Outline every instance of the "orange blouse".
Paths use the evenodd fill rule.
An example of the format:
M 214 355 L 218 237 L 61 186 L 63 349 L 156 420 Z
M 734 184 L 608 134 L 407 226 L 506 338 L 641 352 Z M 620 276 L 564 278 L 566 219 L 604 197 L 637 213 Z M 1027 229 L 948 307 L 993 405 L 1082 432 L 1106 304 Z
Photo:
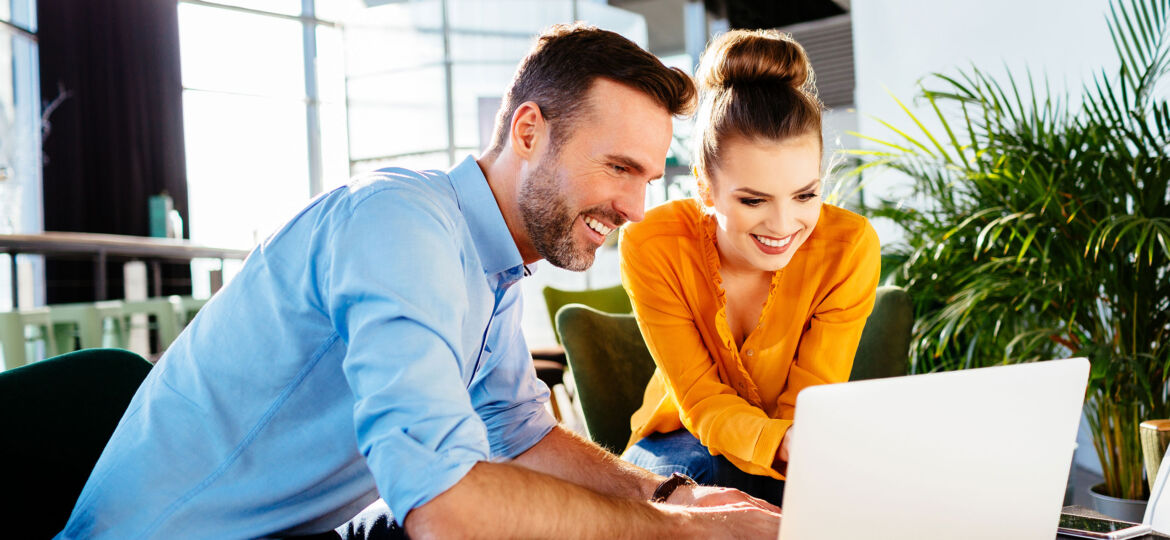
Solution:
M 693 199 L 671 201 L 648 211 L 643 221 L 624 227 L 620 243 L 622 281 L 630 295 L 637 320 L 657 367 L 644 395 L 643 405 L 631 417 L 631 445 L 653 432 L 669 432 L 685 427 L 715 455 L 722 455 L 746 473 L 785 478 L 771 466 L 785 432 L 792 425 L 797 394 L 807 386 L 847 381 L 865 321 L 873 307 L 880 266 L 880 247 L 876 233 L 864 217 L 824 203 L 816 227 L 785 268 L 774 273 L 758 325 L 737 349 L 728 324 L 715 233 L 716 221 Z

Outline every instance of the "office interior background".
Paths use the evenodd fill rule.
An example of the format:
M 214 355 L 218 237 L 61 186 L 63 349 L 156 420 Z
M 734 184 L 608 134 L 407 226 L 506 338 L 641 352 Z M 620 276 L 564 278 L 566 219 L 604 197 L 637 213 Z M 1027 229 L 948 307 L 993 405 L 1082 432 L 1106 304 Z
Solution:
M 315 196 L 363 172 L 389 166 L 443 169 L 486 146 L 497 105 L 516 65 L 538 32 L 551 24 L 580 20 L 623 34 L 674 66 L 691 71 L 708 38 L 730 28 L 778 28 L 791 34 L 807 48 L 827 110 L 824 135 L 827 170 L 838 158 L 837 150 L 871 145 L 851 134 L 888 135 L 882 121 L 905 119 L 897 98 L 929 122 L 929 104 L 913 99 L 923 76 L 976 65 L 993 73 L 1028 69 L 1045 75 L 1051 84 L 1077 90 L 1101 69 L 1118 65 L 1106 25 L 1107 3 L 1096 0 L 988 0 L 978 3 L 929 0 L 609 0 L 84 0 L 0 0 L 0 234 L 63 231 L 148 235 L 148 199 L 166 191 L 181 219 L 181 237 L 203 244 L 250 250 Z M 0 256 L 0 309 L 90 300 L 89 263 L 48 262 L 38 255 Z M 524 330 L 532 347 L 556 343 L 540 291 L 546 284 L 573 290 L 618 284 L 617 249 L 604 246 L 591 270 L 575 274 L 546 265 L 525 281 Z M 239 262 L 197 259 L 187 267 L 165 269 L 165 290 L 205 298 L 219 281 L 229 282 Z M 647 204 L 690 195 L 688 120 L 678 118 L 666 181 L 651 188 Z M 857 206 L 906 193 L 905 182 L 892 172 L 867 176 L 862 189 L 842 204 Z M 1075 461 L 1090 472 L 1100 468 L 1084 435 Z M 901 233 L 892 223 L 874 220 L 884 246 L 900 241 Z M 110 268 L 114 288 L 123 286 L 119 268 Z

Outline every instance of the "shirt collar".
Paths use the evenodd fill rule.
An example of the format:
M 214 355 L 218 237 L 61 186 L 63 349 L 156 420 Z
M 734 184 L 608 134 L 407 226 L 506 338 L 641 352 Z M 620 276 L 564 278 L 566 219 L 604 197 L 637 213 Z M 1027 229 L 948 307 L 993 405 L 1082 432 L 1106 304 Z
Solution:
M 484 271 L 488 275 L 504 273 L 503 280 L 507 282 L 515 281 L 526 275 L 522 257 L 518 250 L 486 179 L 474 157 L 469 156 L 452 168 L 447 173 L 455 190 L 459 206 L 467 222 Z

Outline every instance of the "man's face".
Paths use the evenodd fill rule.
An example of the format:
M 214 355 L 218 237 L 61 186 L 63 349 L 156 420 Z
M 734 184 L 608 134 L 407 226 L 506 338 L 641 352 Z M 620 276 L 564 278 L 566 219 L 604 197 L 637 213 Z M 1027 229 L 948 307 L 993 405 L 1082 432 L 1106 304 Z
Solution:
M 575 271 L 583 271 L 592 265 L 597 248 L 626 221 L 641 221 L 644 211 L 646 186 L 650 181 L 661 177 L 672 133 L 671 116 L 667 110 L 639 91 L 605 79 L 598 79 L 587 94 L 589 103 L 585 110 L 561 136 L 556 148 L 546 147 L 540 160 L 521 181 L 519 189 L 519 204 L 528 239 L 538 254 L 556 266 Z

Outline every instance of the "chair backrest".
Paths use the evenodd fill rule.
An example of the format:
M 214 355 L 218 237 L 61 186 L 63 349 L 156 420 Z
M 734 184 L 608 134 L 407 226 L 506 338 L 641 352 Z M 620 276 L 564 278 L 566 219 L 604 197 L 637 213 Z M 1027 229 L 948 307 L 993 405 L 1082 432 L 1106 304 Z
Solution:
M 620 453 L 625 447 L 630 435 L 629 418 L 641 403 L 645 389 L 654 371 L 655 366 L 632 314 L 608 314 L 584 305 L 570 304 L 561 308 L 556 314 L 556 323 L 574 379 L 588 434 L 593 441 L 615 453 Z
M 608 314 L 583 305 L 568 304 L 556 313 L 555 326 L 562 341 L 575 382 L 588 434 L 593 441 L 617 453 L 624 449 L 630 435 L 629 419 L 641 404 L 645 388 L 654 372 L 655 365 L 632 314 Z M 913 311 L 908 294 L 898 286 L 878 287 L 874 310 L 867 320 L 855 358 L 850 380 L 860 380 L 905 375 L 907 371 L 907 357 L 913 321 Z
M 856 352 L 850 380 L 853 381 L 906 375 L 908 366 L 908 353 L 914 319 L 912 302 L 908 294 L 904 289 L 894 286 L 882 286 L 877 289 L 874 309 L 867 320 Z
M 63 527 L 90 473 L 136 390 L 151 368 L 151 364 L 132 352 L 119 349 L 88 349 L 66 354 L 0 373 L 0 430 L 5 442 L 0 447 L 0 464 L 4 469 L 0 492 L 0 522 L 6 531 L 21 531 L 20 537 L 50 538 Z
M 614 286 L 605 288 L 573 291 L 558 289 L 547 285 L 543 290 L 543 294 L 553 327 L 556 328 L 556 315 L 560 308 L 569 304 L 579 304 L 588 306 L 605 313 L 632 313 L 632 307 L 629 297 L 622 285 L 618 284 Z M 561 336 L 557 335 L 558 341 Z

